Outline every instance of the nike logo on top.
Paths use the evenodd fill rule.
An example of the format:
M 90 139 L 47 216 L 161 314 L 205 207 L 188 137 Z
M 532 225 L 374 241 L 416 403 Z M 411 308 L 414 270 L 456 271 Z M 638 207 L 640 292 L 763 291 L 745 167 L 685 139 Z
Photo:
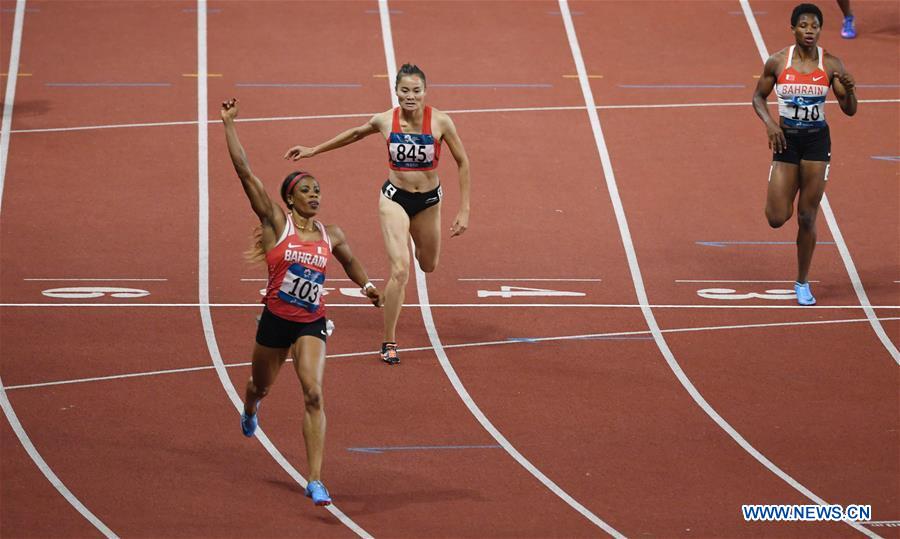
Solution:
M 813 77 L 812 79 L 813 81 L 817 81 L 825 77 L 822 75 L 818 76 L 820 77 Z
M 296 244 L 288 243 L 288 248 L 298 248 L 302 246 L 302 244 L 294 245 Z

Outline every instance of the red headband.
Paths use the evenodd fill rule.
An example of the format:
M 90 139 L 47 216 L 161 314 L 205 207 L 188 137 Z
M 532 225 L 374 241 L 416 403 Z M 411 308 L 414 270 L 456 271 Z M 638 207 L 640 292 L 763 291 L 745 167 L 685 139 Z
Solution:
M 311 174 L 305 171 L 299 171 L 297 175 L 290 181 L 284 194 L 284 198 L 286 199 L 288 194 L 292 193 L 293 189 L 298 182 L 305 177 L 313 177 Z

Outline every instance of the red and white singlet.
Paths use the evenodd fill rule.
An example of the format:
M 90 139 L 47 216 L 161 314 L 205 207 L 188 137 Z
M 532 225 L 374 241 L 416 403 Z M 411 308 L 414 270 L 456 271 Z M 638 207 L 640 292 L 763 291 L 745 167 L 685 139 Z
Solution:
M 820 128 L 826 125 L 824 107 L 830 84 L 830 79 L 823 66 L 823 49 L 818 47 L 818 67 L 810 73 L 806 74 L 801 73 L 792 67 L 792 60 L 795 46 L 791 46 L 788 51 L 786 65 L 776 81 L 776 93 L 778 100 L 779 113 L 785 126 L 795 128 Z
M 284 231 L 273 249 L 265 255 L 268 269 L 268 284 L 263 302 L 271 312 L 281 318 L 292 321 L 306 323 L 315 321 L 325 316 L 324 288 L 326 267 L 331 254 L 331 243 L 324 225 L 318 221 L 314 222 L 322 236 L 320 240 L 302 241 L 297 234 L 290 214 L 288 214 Z
M 393 112 L 392 128 L 387 143 L 389 155 L 389 165 L 391 169 L 398 171 L 428 171 L 437 168 L 440 156 L 441 142 L 434 139 L 431 129 L 432 108 L 425 105 L 423 114 L 422 133 L 403 133 L 400 124 L 400 108 L 395 108 Z

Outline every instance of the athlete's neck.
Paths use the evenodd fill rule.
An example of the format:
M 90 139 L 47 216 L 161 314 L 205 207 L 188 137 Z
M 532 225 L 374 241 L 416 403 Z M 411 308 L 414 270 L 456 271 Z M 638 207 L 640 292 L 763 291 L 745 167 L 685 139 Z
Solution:
M 800 60 L 818 60 L 818 48 L 815 44 L 811 46 L 806 46 L 802 44 L 796 44 L 795 49 L 797 55 Z
M 315 222 L 313 216 L 305 217 L 294 211 L 292 211 L 291 216 L 296 227 L 298 231 L 303 232 L 309 232 L 315 230 Z

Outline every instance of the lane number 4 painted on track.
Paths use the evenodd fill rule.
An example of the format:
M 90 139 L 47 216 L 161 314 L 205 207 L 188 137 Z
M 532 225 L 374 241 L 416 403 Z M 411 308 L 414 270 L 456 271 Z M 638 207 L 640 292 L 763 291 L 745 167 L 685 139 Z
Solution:
M 517 297 L 584 297 L 586 293 L 545 289 L 510 286 L 502 285 L 499 290 L 477 290 L 477 297 L 481 298 L 492 297 L 510 298 Z

